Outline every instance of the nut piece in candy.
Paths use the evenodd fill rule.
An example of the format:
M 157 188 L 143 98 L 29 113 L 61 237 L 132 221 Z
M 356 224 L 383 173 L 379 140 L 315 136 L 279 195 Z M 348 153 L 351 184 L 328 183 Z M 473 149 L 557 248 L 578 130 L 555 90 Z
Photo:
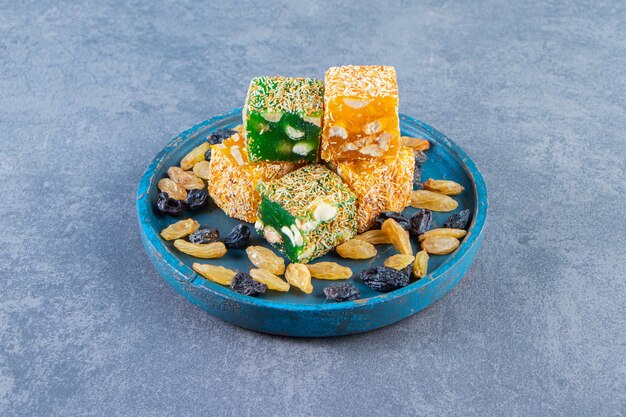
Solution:
M 418 252 L 415 258 L 413 265 L 413 275 L 417 278 L 422 278 L 427 275 L 428 271 L 428 261 L 429 257 L 427 252 L 424 250 Z
M 383 224 L 381 228 L 382 231 L 385 232 L 391 241 L 392 245 L 402 254 L 411 255 L 413 254 L 412 246 L 411 246 L 409 233 L 403 228 L 393 219 L 389 217 Z
M 205 152 L 209 149 L 211 145 L 207 142 L 203 142 L 203 143 L 195 148 L 190 152 L 181 160 L 180 167 L 184 170 L 189 170 L 193 168 L 195 164 L 201 161 L 205 161 Z
M 397 254 L 392 256 L 385 260 L 384 266 L 400 271 L 404 270 L 408 266 L 413 263 L 414 259 L 413 255 Z
M 187 197 L 187 193 L 186 189 L 169 178 L 164 178 L 159 181 L 157 185 L 160 191 L 168 194 L 170 198 L 177 199 L 175 200 L 185 201 Z
M 312 277 L 318 279 L 332 280 L 343 279 L 349 279 L 352 275 L 352 271 L 350 268 L 342 266 L 334 262 L 316 262 L 318 263 L 307 264 L 306 266 L 311 274 Z
M 249 272 L 253 279 L 266 285 L 268 289 L 280 291 L 285 292 L 289 291 L 290 286 L 289 284 L 270 272 L 263 269 L 253 269 Z
M 198 244 L 185 241 L 185 240 L 178 239 L 174 241 L 174 245 L 179 251 L 194 257 L 206 259 L 217 258 L 223 257 L 227 250 L 222 242 L 216 242 L 205 244 Z
M 304 264 L 296 263 L 292 263 L 287 266 L 285 274 L 285 277 L 288 283 L 300 289 L 305 293 L 309 294 L 313 292 L 313 287 L 311 283 L 311 275 L 308 269 Z
M 199 223 L 192 219 L 185 219 L 172 224 L 167 227 L 161 231 L 160 235 L 166 240 L 172 240 L 181 238 L 186 236 L 196 231 L 199 227 Z
M 430 237 L 439 236 L 445 236 L 454 238 L 459 239 L 465 236 L 467 232 L 463 229 L 442 228 L 432 229 L 422 234 L 418 237 L 419 243 L 426 239 Z
M 442 180 L 428 179 L 423 184 L 423 189 L 446 195 L 459 195 L 464 191 L 464 187 L 457 183 L 453 181 L 446 180 Z
M 192 268 L 196 272 L 205 278 L 209 280 L 217 283 L 223 285 L 229 285 L 231 281 L 236 274 L 236 272 L 226 268 L 218 266 L 207 264 L 193 263 Z
M 343 258 L 354 259 L 368 259 L 376 256 L 377 252 L 376 248 L 372 244 L 360 239 L 351 239 L 339 245 L 335 248 L 337 253 Z
M 446 236 L 432 236 L 425 239 L 421 242 L 421 248 L 430 254 L 444 255 L 448 254 L 452 252 L 458 247 L 460 243 L 458 239 L 452 237 Z
M 418 190 L 412 192 L 411 199 L 411 206 L 415 208 L 426 209 L 439 212 L 446 212 L 455 210 L 458 206 L 458 203 L 450 197 L 445 195 L 426 190 Z
M 261 269 L 264 269 L 276 275 L 281 275 L 285 273 L 285 263 L 283 258 L 278 256 L 271 250 L 261 246 L 250 246 L 245 250 L 252 264 Z

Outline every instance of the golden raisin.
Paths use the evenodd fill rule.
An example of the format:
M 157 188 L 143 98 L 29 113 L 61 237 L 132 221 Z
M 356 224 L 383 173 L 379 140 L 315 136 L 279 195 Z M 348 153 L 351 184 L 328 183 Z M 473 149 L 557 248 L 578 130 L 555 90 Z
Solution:
M 464 191 L 464 187 L 457 183 L 453 181 L 446 180 L 442 180 L 428 179 L 423 184 L 423 189 L 446 195 L 459 195 Z
M 350 278 L 352 275 L 352 271 L 350 268 L 342 266 L 334 262 L 319 262 L 315 263 L 306 265 L 313 278 L 329 280 L 346 279 Z
M 194 271 L 203 276 L 204 278 L 222 285 L 229 285 L 231 281 L 236 274 L 236 272 L 226 268 L 218 266 L 207 264 L 193 263 L 192 267 Z
M 467 232 L 463 229 L 443 228 L 433 229 L 429 230 L 422 234 L 418 238 L 419 242 L 421 242 L 427 238 L 435 236 L 446 236 L 455 238 L 459 239 L 465 236 Z
M 428 150 L 430 147 L 429 141 L 424 139 L 405 136 L 402 136 L 401 138 L 403 145 L 412 148 L 413 150 L 420 151 Z
M 458 247 L 460 243 L 458 239 L 452 237 L 446 236 L 432 236 L 427 238 L 421 242 L 422 249 L 431 254 L 444 255 L 448 254 L 452 252 Z
M 411 206 L 415 208 L 426 209 L 441 212 L 447 212 L 455 210 L 459 204 L 450 197 L 445 195 L 426 190 L 418 190 L 412 192 L 411 199 Z
M 206 180 L 210 179 L 210 162 L 208 161 L 200 161 L 194 165 L 193 170 L 194 174 L 200 178 Z
M 427 275 L 428 271 L 428 262 L 429 258 L 428 253 L 424 250 L 417 252 L 415 259 L 415 261 L 413 264 L 413 275 L 417 278 L 422 278 Z
M 181 160 L 180 167 L 184 170 L 188 170 L 193 168 L 195 164 L 201 161 L 205 161 L 205 152 L 212 146 L 207 142 L 205 142 L 195 148 L 191 151 Z
M 392 256 L 385 260 L 384 266 L 397 270 L 402 270 L 412 263 L 414 261 L 414 257 L 411 255 L 401 254 L 397 254 Z
M 337 246 L 336 250 L 339 255 L 344 258 L 355 259 L 368 259 L 376 256 L 377 252 L 376 248 L 372 244 L 360 239 L 351 239 Z
M 262 269 L 253 269 L 249 272 L 253 279 L 266 285 L 268 289 L 280 291 L 285 292 L 289 291 L 290 285 L 286 282 L 281 279 L 277 276 L 266 270 Z
M 356 236 L 355 239 L 363 240 L 370 243 L 374 245 L 383 244 L 390 244 L 391 242 L 389 238 L 382 230 L 378 229 L 373 229 L 375 230 L 370 230 Z
M 250 246 L 245 250 L 251 262 L 257 267 L 268 271 L 276 275 L 281 275 L 285 273 L 285 263 L 283 258 L 278 256 L 271 250 L 261 246 Z
M 185 219 L 170 225 L 161 231 L 160 235 L 166 240 L 170 240 L 179 239 L 188 235 L 196 231 L 200 227 L 199 223 L 192 219 Z
M 311 282 L 311 275 L 308 269 L 304 264 L 298 263 L 293 263 L 288 265 L 286 269 L 285 276 L 286 280 L 292 285 L 300 289 L 304 292 L 308 294 L 312 293 L 313 289 Z
M 381 228 L 387 235 L 391 241 L 392 245 L 402 254 L 411 255 L 413 254 L 409 233 L 393 219 L 389 218 L 383 222 Z
M 204 189 L 205 186 L 203 180 L 197 177 L 193 172 L 189 171 L 185 171 L 178 167 L 170 167 L 167 172 L 169 177 L 175 182 L 183 187 L 188 190 L 197 189 Z
M 185 201 L 187 197 L 187 193 L 186 189 L 169 178 L 164 178 L 159 181 L 157 185 L 160 191 L 167 193 L 169 197 L 181 201 Z
M 174 246 L 180 251 L 194 257 L 206 259 L 223 257 L 227 250 L 225 246 L 222 242 L 216 242 L 205 244 L 192 243 L 181 239 L 174 240 Z

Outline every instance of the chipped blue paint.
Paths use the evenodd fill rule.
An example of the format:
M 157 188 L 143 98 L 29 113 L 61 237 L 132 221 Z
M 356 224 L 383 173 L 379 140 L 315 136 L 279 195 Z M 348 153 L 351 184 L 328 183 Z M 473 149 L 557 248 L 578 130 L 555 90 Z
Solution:
M 171 244 L 163 241 L 158 234 L 162 227 L 175 220 L 155 215 L 152 208 L 158 192 L 156 184 L 168 167 L 178 163 L 181 157 L 203 140 L 211 131 L 240 123 L 241 109 L 235 109 L 200 123 L 176 137 L 162 150 L 148 166 L 141 180 L 137 193 L 137 205 L 142 241 L 152 262 L 161 276 L 191 303 L 228 322 L 246 328 L 268 333 L 293 336 L 335 336 L 367 331 L 394 323 L 420 311 L 440 298 L 453 288 L 469 269 L 476 256 L 482 240 L 488 205 L 486 187 L 482 176 L 469 156 L 451 140 L 435 129 L 405 114 L 400 117 L 401 129 L 404 135 L 423 137 L 431 140 L 432 148 L 428 152 L 429 159 L 423 173 L 460 182 L 467 187 L 459 208 L 470 207 L 473 215 L 468 234 L 454 253 L 445 257 L 432 256 L 429 266 L 432 270 L 427 277 L 399 290 L 385 294 L 374 293 L 353 277 L 353 282 L 361 289 L 364 299 L 342 303 L 324 303 L 320 289 L 330 283 L 317 281 L 315 294 L 308 296 L 293 291 L 287 294 L 271 292 L 260 298 L 246 297 L 200 277 L 190 268 L 191 258 L 171 250 Z M 230 251 L 223 259 L 212 261 L 232 268 L 245 270 L 250 264 L 242 253 Z M 200 214 L 202 224 L 235 224 L 218 209 L 212 212 Z M 372 262 L 341 261 L 350 266 L 357 275 L 360 270 L 372 264 L 379 264 L 392 253 L 380 248 L 378 257 Z M 440 224 L 449 214 L 438 213 L 435 222 Z M 411 214 L 412 209 L 407 209 L 407 214 Z M 333 261 L 332 253 L 328 258 Z

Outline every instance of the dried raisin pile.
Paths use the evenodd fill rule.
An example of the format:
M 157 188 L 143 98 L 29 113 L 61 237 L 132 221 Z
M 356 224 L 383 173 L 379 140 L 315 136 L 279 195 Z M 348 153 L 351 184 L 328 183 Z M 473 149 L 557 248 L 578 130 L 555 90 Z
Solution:
M 232 279 L 230 283 L 230 288 L 239 293 L 250 296 L 260 295 L 265 293 L 267 289 L 267 285 L 263 283 L 254 280 L 251 275 L 247 274 L 248 273 L 238 272 Z
M 409 275 L 403 272 L 397 271 L 391 268 L 380 266 L 375 266 L 362 271 L 359 278 L 367 285 L 374 290 L 380 292 L 389 292 L 404 287 L 409 284 Z
M 236 131 L 229 129 L 220 129 L 210 134 L 210 135 L 207 139 L 208 142 L 212 145 L 220 144 L 221 143 L 226 139 L 227 139 L 231 136 L 236 133 Z M 206 158 L 206 160 L 210 160 L 210 156 L 209 158 Z
M 201 229 L 192 233 L 189 237 L 189 242 L 200 244 L 204 244 L 216 242 L 219 238 L 219 231 L 216 229 Z
M 411 217 L 410 222 L 410 228 L 409 230 L 412 235 L 416 237 L 424 233 L 429 230 L 432 224 L 432 212 L 427 209 L 420 209 Z
M 324 288 L 323 291 L 327 299 L 330 300 L 340 302 L 356 300 L 360 297 L 360 293 L 358 289 L 352 284 L 347 283 L 343 284 L 329 286 Z
M 186 201 L 185 201 L 190 210 L 197 210 L 204 207 L 208 206 L 209 200 L 208 193 L 206 189 L 191 189 L 188 194 Z
M 183 202 L 170 197 L 167 193 L 162 192 L 158 194 L 157 206 L 157 210 L 161 213 L 173 216 L 178 216 L 182 213 L 184 209 Z
M 469 209 L 464 209 L 458 213 L 451 215 L 442 226 L 445 228 L 465 229 L 470 217 L 470 213 Z
M 394 219 L 401 226 L 406 230 L 408 230 L 410 226 L 410 222 L 405 216 L 400 213 L 387 211 L 380 214 L 376 217 L 375 223 L 374 227 L 380 229 L 385 221 L 390 218 Z
M 245 247 L 247 245 L 250 235 L 250 230 L 248 226 L 243 224 L 239 224 L 233 228 L 233 230 L 225 237 L 224 243 L 227 248 L 231 248 L 238 249 Z

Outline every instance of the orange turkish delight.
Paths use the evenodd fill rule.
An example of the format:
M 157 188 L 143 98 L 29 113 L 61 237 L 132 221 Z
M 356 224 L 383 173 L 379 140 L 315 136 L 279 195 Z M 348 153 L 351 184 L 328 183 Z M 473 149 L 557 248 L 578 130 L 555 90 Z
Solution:
M 400 138 L 398 108 L 398 90 L 395 69 L 390 66 L 345 66 L 341 67 L 332 67 L 325 73 L 324 116 L 321 150 L 322 159 L 329 161 L 374 159 L 379 158 L 396 158 L 400 147 Z

